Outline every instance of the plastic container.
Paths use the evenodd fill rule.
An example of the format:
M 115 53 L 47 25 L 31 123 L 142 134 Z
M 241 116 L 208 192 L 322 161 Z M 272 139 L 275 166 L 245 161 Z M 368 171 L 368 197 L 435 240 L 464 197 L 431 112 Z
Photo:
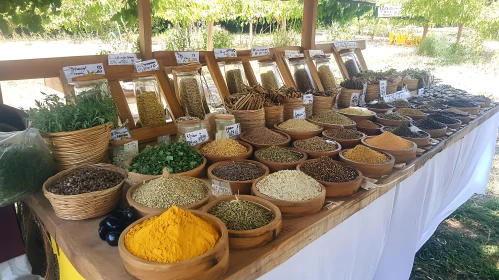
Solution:
M 233 139 L 237 139 L 240 137 L 236 136 L 228 137 L 226 131 L 226 126 L 234 125 L 236 123 L 235 118 L 233 115 L 225 114 L 219 114 L 215 116 L 216 130 L 216 134 L 215 139 L 229 138 Z
M 305 58 L 290 58 L 288 62 L 290 70 L 298 90 L 304 93 L 310 90 L 314 90 L 314 87 L 308 66 L 307 65 Z
M 196 131 L 202 129 L 201 126 L 201 121 L 199 120 L 189 120 L 185 121 L 177 121 L 176 124 L 177 128 L 177 132 L 175 141 L 178 142 L 185 142 L 186 140 L 185 134 L 187 133 Z
M 136 107 L 141 126 L 146 127 L 161 125 L 166 123 L 167 117 L 171 120 L 166 104 L 161 95 L 155 77 L 151 76 L 139 77 L 134 80 L 134 91 L 136 102 Z M 135 123 L 139 126 L 139 120 Z M 133 115 L 133 110 L 131 110 Z
M 94 80 L 86 81 L 75 81 L 72 83 L 75 95 L 77 95 L 84 91 L 86 91 L 94 89 L 98 89 L 108 94 L 110 94 L 108 83 L 107 79 L 103 78 Z
M 359 73 L 360 75 L 361 67 L 357 57 L 353 51 L 348 51 L 350 52 L 341 53 L 340 55 L 344 63 L 348 73 L 349 77 L 353 77 L 358 75 Z
M 242 62 L 238 61 L 232 62 L 225 62 L 223 67 L 224 67 L 225 80 L 230 93 L 230 94 L 241 93 L 246 91 L 245 86 L 249 84 L 246 78 L 244 68 Z
M 273 89 L 277 89 L 283 86 L 283 81 L 280 73 L 277 66 L 276 62 L 272 60 L 268 60 L 259 62 L 259 67 L 260 83 L 265 89 L 269 90 Z
M 331 91 L 335 89 L 336 87 L 336 82 L 333 73 L 333 66 L 330 60 L 330 56 L 321 56 L 317 57 L 314 57 L 314 63 L 316 67 L 320 81 L 325 91 Z
M 178 67 L 173 70 L 175 77 L 175 85 L 181 106 L 186 116 L 196 117 L 202 120 L 204 120 L 206 114 L 210 113 L 206 100 L 203 87 L 201 81 L 201 77 L 198 67 L 186 66 L 184 67 Z

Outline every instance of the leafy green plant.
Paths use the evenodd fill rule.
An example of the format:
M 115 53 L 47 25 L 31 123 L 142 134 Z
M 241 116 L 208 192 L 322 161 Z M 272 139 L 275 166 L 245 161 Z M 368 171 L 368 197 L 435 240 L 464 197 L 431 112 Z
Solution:
M 228 31 L 222 28 L 217 28 L 214 30 L 213 39 L 213 47 L 216 48 L 228 48 L 232 47 L 233 35 Z
M 300 45 L 300 35 L 296 31 L 290 30 L 278 30 L 272 34 L 272 46 L 278 48 L 276 47 L 292 46 L 296 46 Z

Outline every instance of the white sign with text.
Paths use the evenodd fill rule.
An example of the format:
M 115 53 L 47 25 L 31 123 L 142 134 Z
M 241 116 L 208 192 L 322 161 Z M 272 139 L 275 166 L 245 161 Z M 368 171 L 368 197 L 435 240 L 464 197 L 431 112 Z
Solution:
M 225 126 L 225 130 L 229 138 L 232 138 L 236 136 L 240 135 L 241 131 L 240 130 L 240 124 L 238 123 L 228 126 Z
M 178 64 L 183 64 L 200 63 L 199 56 L 199 52 L 197 51 L 193 51 L 195 52 L 175 52 L 175 54 L 176 60 Z
M 267 47 L 256 47 L 251 49 L 251 55 L 252 57 L 265 56 L 270 55 L 270 49 Z
M 215 48 L 214 51 L 215 58 L 226 58 L 237 57 L 237 53 L 236 49 L 232 48 Z
M 147 72 L 151 71 L 160 70 L 159 64 L 156 59 L 150 59 L 152 60 L 148 60 L 136 63 L 135 66 L 136 72 L 139 73 Z
M 208 133 L 206 129 L 200 129 L 202 130 L 192 131 L 194 132 L 189 132 L 185 134 L 186 140 L 191 146 L 195 146 L 201 143 L 208 141 L 209 139 Z
M 306 119 L 306 111 L 305 107 L 300 107 L 302 108 L 294 109 L 293 114 L 294 119 Z
M 63 71 L 68 83 L 72 83 L 72 79 L 76 77 L 89 75 L 92 74 L 101 74 L 101 75 L 105 74 L 104 67 L 102 63 L 97 63 L 99 64 L 89 64 L 85 65 L 69 66 L 63 67 Z
M 108 57 L 108 64 L 111 65 L 135 65 L 135 63 L 139 62 L 137 58 L 136 54 L 130 53 L 125 53 L 123 54 L 109 54 Z
M 131 136 L 129 130 L 125 127 L 121 127 L 123 128 L 113 129 L 111 132 L 111 140 L 114 141 L 126 139 L 131 138 Z
M 299 50 L 285 50 L 285 57 L 288 58 L 297 58 L 302 56 Z
M 306 94 L 304 95 L 303 96 L 303 104 L 313 104 L 313 100 L 314 98 L 312 94 Z

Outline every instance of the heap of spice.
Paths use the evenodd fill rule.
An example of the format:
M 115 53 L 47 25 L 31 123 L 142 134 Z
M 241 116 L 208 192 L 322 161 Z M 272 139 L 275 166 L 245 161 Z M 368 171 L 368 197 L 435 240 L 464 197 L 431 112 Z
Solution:
M 466 117 L 470 115 L 468 112 L 463 111 L 456 108 L 449 108 L 444 111 L 451 113 L 452 113 L 457 116 L 462 117 Z
M 229 157 L 242 155 L 248 151 L 247 148 L 235 140 L 231 139 L 219 139 L 208 143 L 202 147 L 201 152 L 206 155 L 222 157 Z
M 475 107 L 479 106 L 477 104 L 471 101 L 466 100 L 462 99 L 457 99 L 455 100 L 450 100 L 446 102 L 446 106 L 447 105 L 451 107 L 466 108 Z
M 323 86 L 325 91 L 331 91 L 335 89 L 336 87 L 334 76 L 332 72 L 330 67 L 327 65 L 322 65 L 317 68 L 319 78 Z
M 300 168 L 301 171 L 319 181 L 332 182 L 338 183 L 347 182 L 354 180 L 360 175 L 357 170 L 351 167 L 339 164 L 338 162 L 329 157 L 321 157 L 317 159 L 305 162 Z
M 49 192 L 60 195 L 75 195 L 105 190 L 113 187 L 119 184 L 123 181 L 124 177 L 123 175 L 117 172 L 101 168 L 90 166 L 79 169 L 74 172 L 63 177 L 47 188 Z
M 389 104 L 381 102 L 382 103 L 376 103 L 366 104 L 367 109 L 368 108 L 381 109 L 389 109 L 394 107 L 389 105 Z
M 383 149 L 396 150 L 404 150 L 412 148 L 414 145 L 414 143 L 404 139 L 390 132 L 385 132 L 380 135 L 370 138 L 365 139 L 366 143 L 372 146 Z
M 433 113 L 435 114 L 430 114 L 428 117 L 436 121 L 440 122 L 444 124 L 454 124 L 459 123 L 459 120 L 445 115 L 446 114 L 438 113 Z
M 408 101 L 401 99 L 397 100 L 396 100 L 390 103 L 390 105 L 391 105 L 398 108 L 409 107 L 409 105 L 410 105 Z
M 350 125 L 355 124 L 355 122 L 347 117 L 335 112 L 328 110 L 330 111 L 323 111 L 317 114 L 313 115 L 310 119 L 317 122 L 322 123 L 329 124 L 346 125 Z
M 273 71 L 271 70 L 268 71 L 260 74 L 260 76 L 263 89 L 264 88 L 268 90 L 277 89 L 278 89 L 278 82 L 276 77 Z
M 290 119 L 278 125 L 278 128 L 285 130 L 296 131 L 301 132 L 316 131 L 320 129 L 321 128 L 317 125 L 302 119 Z
M 389 131 L 396 135 L 401 137 L 414 138 L 425 138 L 429 135 L 428 134 L 422 131 L 412 131 L 410 128 L 408 123 L 405 123 L 393 128 L 388 128 L 388 132 Z
M 378 114 L 377 117 L 382 119 L 391 120 L 401 121 L 408 120 L 407 118 L 397 113 L 387 113 L 385 114 Z
M 422 110 L 431 111 L 435 111 L 438 109 L 428 104 L 422 104 L 424 105 L 420 105 L 416 107 L 417 109 Z
M 363 133 L 355 130 L 349 129 L 329 129 L 331 130 L 326 130 L 324 131 L 324 135 L 333 139 L 340 139 L 342 140 L 359 139 L 365 136 Z
M 337 149 L 338 149 L 338 144 L 335 142 L 331 140 L 327 140 L 323 138 L 316 136 L 311 138 L 302 140 L 298 140 L 294 142 L 294 145 L 298 148 L 307 151 L 320 152 L 324 152 L 333 151 Z
M 433 130 L 438 129 L 442 129 L 446 127 L 446 125 L 431 118 L 426 118 L 414 122 L 414 125 L 421 129 Z
M 242 74 L 240 69 L 233 69 L 226 72 L 226 81 L 230 94 L 241 93 L 245 91 L 245 85 L 243 81 Z
M 264 127 L 260 127 L 262 128 L 256 128 L 249 131 L 245 134 L 245 137 L 249 142 L 262 145 L 273 145 L 282 144 L 282 143 L 287 141 L 288 139 L 287 137 L 281 134 Z
M 371 129 L 377 129 L 381 127 L 377 124 L 369 120 L 363 120 L 357 123 L 357 127 Z
M 218 166 L 212 170 L 213 175 L 223 180 L 232 181 L 247 181 L 257 179 L 265 174 L 265 169 L 255 164 L 246 162 L 234 162 L 229 164 Z
M 286 148 L 275 146 L 271 146 L 273 147 L 264 148 L 257 151 L 256 154 L 257 156 L 266 161 L 273 162 L 282 162 L 280 163 L 294 162 L 298 161 L 303 158 L 303 154 L 288 148 Z
M 271 223 L 274 219 L 273 213 L 265 207 L 257 203 L 248 200 L 236 199 L 237 200 L 226 201 L 222 201 L 218 203 L 209 210 L 208 213 L 213 215 L 220 219 L 226 226 L 230 230 L 250 230 L 260 228 Z
M 397 110 L 397 113 L 404 115 L 413 116 L 425 116 L 425 113 L 421 111 L 416 109 L 406 108 L 401 108 Z
M 164 112 L 164 109 L 158 97 L 155 92 L 145 92 L 137 95 L 136 97 L 138 113 L 139 113 L 140 121 L 143 127 L 156 126 L 154 125 L 164 124 L 166 121 L 166 116 Z
M 371 111 L 359 108 L 345 108 L 338 111 L 339 112 L 344 114 L 353 115 L 357 115 L 368 116 L 373 115 L 373 112 Z
M 214 226 L 186 210 L 173 206 L 161 215 L 149 218 L 131 228 L 125 235 L 124 242 L 126 249 L 133 255 L 137 257 L 148 261 L 162 263 L 173 263 L 188 260 L 200 256 L 213 249 L 220 239 L 220 235 Z
M 259 192 L 275 199 L 286 201 L 304 201 L 313 199 L 319 196 L 322 191 L 321 185 L 313 178 L 300 171 L 292 170 L 283 170 L 276 172 L 269 175 L 260 180 L 256 185 Z
M 390 158 L 384 154 L 362 145 L 357 145 L 352 149 L 346 150 L 343 154 L 344 157 L 352 161 L 357 162 L 369 164 L 381 164 L 389 162 Z

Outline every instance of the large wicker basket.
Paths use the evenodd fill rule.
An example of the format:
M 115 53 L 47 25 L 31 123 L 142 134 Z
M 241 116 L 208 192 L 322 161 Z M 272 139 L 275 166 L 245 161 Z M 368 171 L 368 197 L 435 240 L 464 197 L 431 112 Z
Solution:
M 112 211 L 118 204 L 121 194 L 121 190 L 127 175 L 125 170 L 116 166 L 108 164 L 93 164 L 91 165 L 81 166 L 68 170 L 62 171 L 51 177 L 43 184 L 43 192 L 45 196 L 50 202 L 57 216 L 62 219 L 69 220 L 82 220 L 102 216 Z M 49 192 L 48 188 L 57 181 L 68 175 L 73 173 L 78 170 L 88 166 L 97 167 L 113 171 L 119 173 L 123 176 L 123 180 L 117 185 L 105 190 L 75 195 L 60 195 Z
M 411 91 L 416 90 L 418 89 L 419 81 L 418 79 L 403 79 L 401 82 L 402 85 L 406 85 L 408 90 Z
M 275 124 L 278 124 L 283 122 L 284 120 L 283 119 L 284 107 L 285 106 L 281 105 L 280 106 L 266 107 L 264 108 L 265 116 L 265 124 L 267 128 L 273 129 Z
M 283 112 L 284 121 L 295 118 L 294 117 L 294 110 L 297 109 L 305 107 L 306 108 L 303 103 L 303 98 L 288 98 L 290 99 L 283 100 L 282 103 L 284 107 L 284 114 Z
M 377 100 L 380 94 L 380 88 L 379 84 L 369 84 L 367 85 L 366 94 L 366 101 L 370 101 Z M 389 94 L 395 93 L 397 90 L 397 84 L 395 83 L 388 82 L 387 85 L 387 89 L 386 93 Z
M 345 108 L 350 107 L 352 93 L 359 93 L 359 96 L 362 92 L 362 90 L 358 89 L 351 89 L 341 88 L 341 90 L 338 97 L 337 102 L 339 108 Z
M 261 127 L 265 127 L 266 122 L 265 121 L 265 112 L 263 108 L 256 110 L 230 110 L 230 114 L 234 115 L 236 123 L 239 123 L 242 132 Z
M 317 114 L 323 111 L 333 110 L 331 109 L 333 108 L 335 101 L 335 96 L 314 96 L 313 109 L 313 114 Z

